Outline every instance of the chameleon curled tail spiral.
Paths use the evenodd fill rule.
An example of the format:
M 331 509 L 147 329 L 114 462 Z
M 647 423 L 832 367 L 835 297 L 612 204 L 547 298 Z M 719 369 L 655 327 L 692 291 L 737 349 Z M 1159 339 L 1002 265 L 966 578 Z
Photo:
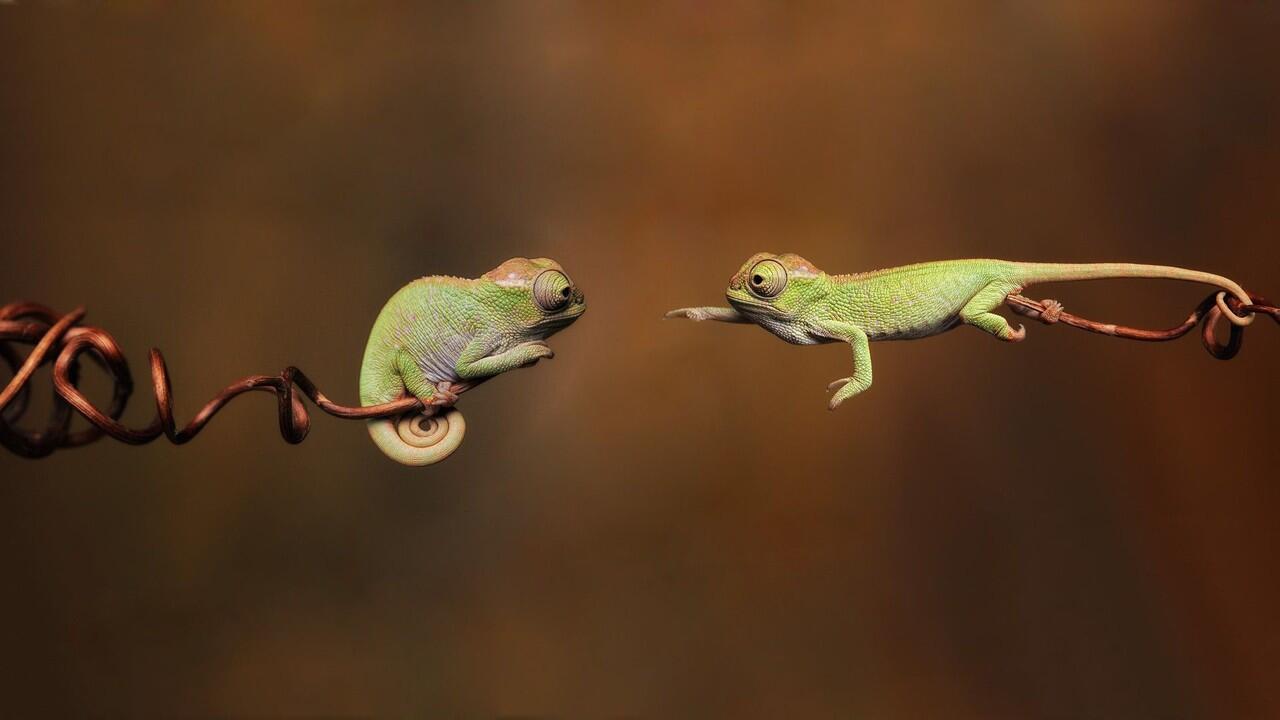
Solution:
M 368 426 L 370 435 L 380 450 L 399 463 L 412 466 L 423 466 L 437 463 L 451 455 L 460 445 L 465 434 L 466 424 L 461 412 L 451 406 L 442 413 L 429 415 L 419 410 L 412 410 L 396 418 L 382 418 L 369 421 Z

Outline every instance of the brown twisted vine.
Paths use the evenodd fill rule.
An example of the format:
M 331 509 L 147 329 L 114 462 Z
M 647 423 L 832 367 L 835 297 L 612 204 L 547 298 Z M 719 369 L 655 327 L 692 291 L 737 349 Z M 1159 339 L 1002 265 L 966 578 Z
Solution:
M 174 419 L 172 390 L 163 356 L 157 348 L 150 351 L 151 376 L 158 416 L 144 428 L 128 428 L 119 421 L 134 387 L 126 359 L 112 336 L 100 328 L 78 325 L 86 313 L 82 306 L 63 316 L 36 303 L 18 302 L 0 307 L 0 355 L 14 374 L 0 394 L 0 443 L 16 454 L 33 458 L 43 457 L 58 449 L 85 445 L 107 435 L 127 444 L 145 445 L 163 435 L 175 444 L 184 444 L 197 435 L 221 408 L 234 398 L 249 391 L 271 392 L 277 396 L 280 432 L 287 443 L 299 443 L 309 434 L 310 418 L 294 387 L 330 416 L 351 419 L 371 419 L 396 416 L 424 407 L 415 397 L 368 407 L 348 407 L 331 402 L 300 369 L 290 366 L 277 375 L 250 375 L 229 385 L 204 405 L 184 428 L 178 430 Z M 1165 330 L 1148 330 L 1097 322 L 1064 312 L 1061 305 L 1054 300 L 1035 301 L 1014 293 L 1005 302 L 1015 311 L 1050 324 L 1058 323 L 1119 338 L 1152 342 L 1169 341 L 1185 335 L 1203 321 L 1201 341 L 1212 356 L 1225 360 L 1235 356 L 1240 348 L 1245 327 L 1231 323 L 1226 343 L 1216 340 L 1216 327 L 1223 318 L 1217 295 L 1209 295 L 1182 324 Z M 46 429 L 26 432 L 17 426 L 28 406 L 31 377 L 36 369 L 53 358 L 54 404 Z M 78 388 L 81 355 L 87 354 L 113 378 L 112 400 L 105 413 L 88 400 Z M 1251 294 L 1249 306 L 1229 297 L 1224 301 L 1237 316 L 1261 312 L 1280 324 L 1280 309 L 1262 297 Z M 91 427 L 71 432 L 72 409 L 86 419 Z M 12 345 L 16 343 L 35 345 L 24 360 Z M 463 382 L 450 387 L 456 395 L 472 385 Z
M 1150 342 L 1162 342 L 1177 339 L 1191 331 L 1203 320 L 1201 335 L 1202 344 L 1213 357 L 1228 361 L 1240 351 L 1245 326 L 1229 323 L 1229 334 L 1226 343 L 1217 341 L 1217 326 L 1223 318 L 1219 293 L 1207 296 L 1180 325 L 1162 330 L 1141 329 L 1093 321 L 1065 312 L 1057 301 L 1048 299 L 1037 302 L 1018 294 L 1009 295 L 1005 302 L 1014 311 L 1049 324 L 1061 323 L 1090 332 L 1126 339 Z M 1251 304 L 1246 305 L 1233 297 L 1222 298 L 1231 311 L 1238 316 L 1247 316 L 1253 312 L 1268 315 L 1280 325 L 1280 309 L 1261 296 L 1249 293 Z
M 186 443 L 199 433 L 214 415 L 233 398 L 250 391 L 271 392 L 277 396 L 280 431 L 287 443 L 300 443 L 308 434 L 311 419 L 295 388 L 326 413 L 345 419 L 371 419 L 395 416 L 423 408 L 415 397 L 368 407 L 350 407 L 331 402 L 301 370 L 290 366 L 277 375 L 251 375 L 232 383 L 205 404 L 186 426 L 178 430 L 174 419 L 172 390 L 163 356 L 157 348 L 150 351 L 151 374 L 158 416 L 144 428 L 129 428 L 119 421 L 134 387 L 126 359 L 112 336 L 100 328 L 77 325 L 86 313 L 81 307 L 63 316 L 42 305 L 19 301 L 0 308 L 0 354 L 14 374 L 0 394 L 0 443 L 16 454 L 33 458 L 43 457 L 60 448 L 75 447 L 95 441 L 104 434 L 129 444 L 146 444 L 163 435 L 176 445 Z M 16 427 L 28 407 L 30 378 L 36 369 L 53 358 L 54 405 L 45 430 L 27 431 Z M 88 400 L 78 388 L 80 357 L 86 353 L 114 379 L 111 403 L 105 412 Z M 73 409 L 86 419 L 92 427 L 73 432 L 69 429 Z M 35 345 L 23 360 L 11 344 L 16 343 Z M 451 389 L 461 393 L 468 386 L 459 384 Z

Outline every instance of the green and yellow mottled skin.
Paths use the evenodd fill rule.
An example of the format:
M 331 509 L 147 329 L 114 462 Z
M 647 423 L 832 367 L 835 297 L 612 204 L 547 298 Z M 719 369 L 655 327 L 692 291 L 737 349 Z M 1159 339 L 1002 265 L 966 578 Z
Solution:
M 513 258 L 477 279 L 431 276 L 414 280 L 392 296 L 378 315 L 367 344 L 360 374 L 360 400 L 366 406 L 390 402 L 410 395 L 421 400 L 426 409 L 397 419 L 391 418 L 369 421 L 369 431 L 377 446 L 391 458 L 406 465 L 426 465 L 445 459 L 460 443 L 466 426 L 454 405 L 459 394 L 496 375 L 555 356 L 544 340 L 575 321 L 585 310 L 585 298 L 557 262 L 544 258 Z
M 955 260 L 923 263 L 858 274 L 829 275 L 798 255 L 761 253 L 752 256 L 730 280 L 726 295 L 731 307 L 684 308 L 667 312 L 667 317 L 757 324 L 781 338 L 794 344 L 849 343 L 853 350 L 854 374 L 831 383 L 827 390 L 836 390 L 829 403 L 831 410 L 872 385 L 871 341 L 923 338 L 967 323 L 1004 341 L 1017 342 L 1026 337 L 1023 326 L 1013 329 L 1005 318 L 994 312 L 1008 296 L 1033 283 L 1111 278 L 1165 278 L 1199 282 L 1221 287 L 1248 305 L 1249 297 L 1237 283 L 1218 275 L 1168 266 L 1119 263 L 1066 264 L 1028 263 L 986 259 Z M 1218 303 L 1229 320 L 1246 325 L 1252 316 L 1240 317 L 1229 311 L 1219 294 Z

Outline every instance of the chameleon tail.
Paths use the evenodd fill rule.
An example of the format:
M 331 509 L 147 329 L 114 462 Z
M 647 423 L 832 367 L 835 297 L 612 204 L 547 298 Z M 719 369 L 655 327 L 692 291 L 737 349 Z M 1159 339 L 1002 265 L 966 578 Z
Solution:
M 1236 282 L 1220 275 L 1172 266 L 1125 263 L 1082 263 L 1078 264 L 1038 263 L 1011 263 L 1014 267 L 1013 279 L 1023 286 L 1041 282 L 1068 281 L 1115 278 L 1154 278 L 1171 279 L 1202 283 L 1220 288 L 1232 294 L 1243 304 L 1250 305 L 1252 301 L 1248 293 Z M 1227 312 L 1228 318 L 1235 317 L 1234 313 Z
M 451 406 L 441 415 L 426 416 L 419 412 L 411 412 L 396 418 L 386 418 L 369 421 L 368 430 L 374 442 L 388 457 L 404 465 L 421 466 L 433 464 L 446 458 L 458 448 L 464 436 L 466 424 L 461 412 Z

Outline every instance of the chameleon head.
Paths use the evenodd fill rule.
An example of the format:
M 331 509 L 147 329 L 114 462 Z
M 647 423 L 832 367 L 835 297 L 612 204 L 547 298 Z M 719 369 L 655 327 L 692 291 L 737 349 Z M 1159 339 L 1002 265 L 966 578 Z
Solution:
M 485 274 L 482 278 L 492 283 L 491 289 L 481 298 L 484 304 L 501 312 L 495 315 L 505 318 L 508 326 L 503 328 L 504 344 L 510 346 L 525 342 L 542 340 L 573 323 L 585 310 L 585 296 L 573 282 L 560 264 L 548 258 L 512 258 Z
M 797 254 L 758 253 L 747 260 L 730 279 L 726 294 L 727 300 L 736 310 L 776 333 L 775 325 L 791 318 L 827 293 L 826 275 L 812 263 Z

